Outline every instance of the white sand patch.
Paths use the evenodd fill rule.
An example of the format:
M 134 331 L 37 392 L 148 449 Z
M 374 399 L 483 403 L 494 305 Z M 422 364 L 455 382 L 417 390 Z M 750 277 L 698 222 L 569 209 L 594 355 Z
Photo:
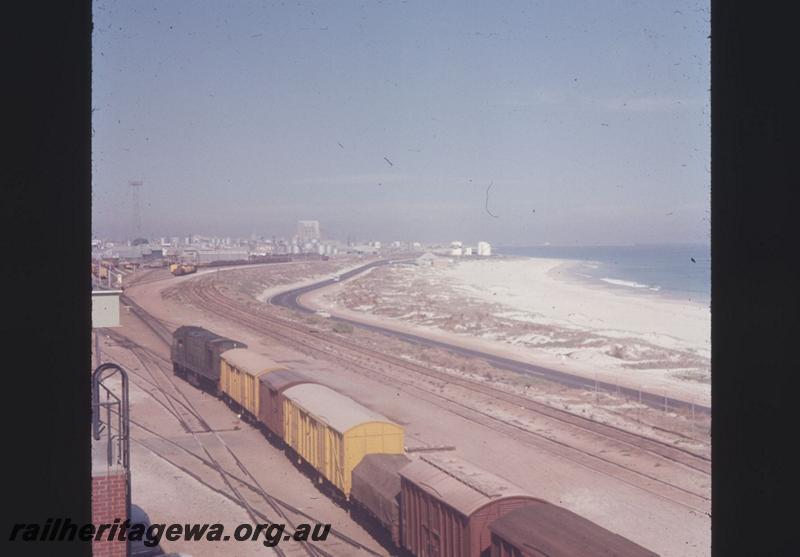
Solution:
M 543 322 L 563 324 L 583 329 L 592 329 L 605 336 L 637 336 L 655 344 L 673 348 L 691 348 L 700 353 L 710 354 L 710 311 L 708 307 L 694 302 L 673 300 L 656 296 L 591 286 L 568 279 L 567 268 L 572 263 L 561 260 L 530 258 L 504 260 L 464 261 L 455 266 L 435 269 L 452 282 L 454 288 L 494 303 L 510 306 L 517 312 L 527 312 L 539 317 Z

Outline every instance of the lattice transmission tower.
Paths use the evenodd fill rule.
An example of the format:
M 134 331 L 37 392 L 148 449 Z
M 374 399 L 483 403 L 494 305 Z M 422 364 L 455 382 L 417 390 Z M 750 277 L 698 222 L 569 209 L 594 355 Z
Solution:
M 134 235 L 134 239 L 141 237 L 141 220 L 140 197 L 140 190 L 143 184 L 143 182 L 139 180 L 130 180 L 129 184 L 132 194 L 132 206 L 133 212 L 132 219 L 132 223 Z

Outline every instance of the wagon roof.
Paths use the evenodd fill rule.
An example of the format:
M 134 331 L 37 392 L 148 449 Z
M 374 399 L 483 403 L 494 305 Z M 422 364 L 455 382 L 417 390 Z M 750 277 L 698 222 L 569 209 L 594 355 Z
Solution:
M 181 326 L 173 332 L 173 336 L 178 339 L 184 339 L 189 338 L 198 339 L 202 342 L 219 344 L 223 344 L 227 342 L 235 342 L 243 347 L 247 346 L 243 343 L 223 336 L 198 326 Z
M 489 527 L 494 533 L 518 547 L 534 549 L 539 553 L 555 557 L 578 555 L 633 557 L 657 557 L 655 553 L 576 514 L 564 508 L 542 501 L 534 501 L 529 505 L 511 512 L 493 522 Z
M 287 369 L 280 369 L 260 377 L 260 381 L 265 384 L 268 388 L 279 392 L 289 387 L 303 383 L 310 383 L 314 380 L 308 376 L 296 371 Z
M 227 362 L 241 371 L 253 375 L 258 375 L 265 372 L 280 369 L 282 369 L 282 366 L 266 356 L 245 348 L 234 348 L 221 353 L 220 357 Z
M 357 488 L 356 479 L 362 477 L 364 481 L 360 487 L 373 493 L 378 497 L 391 501 L 400 493 L 400 479 L 398 471 L 412 461 L 403 454 L 369 454 L 364 456 L 360 462 L 353 470 L 353 489 L 352 494 L 356 495 Z
M 325 386 L 313 383 L 307 383 L 294 386 L 285 390 L 283 395 L 340 433 L 344 433 L 356 426 L 367 422 L 381 422 L 392 423 L 388 418 L 361 405 L 355 401 Z
M 182 326 L 175 330 L 175 336 L 188 336 L 210 340 L 227 340 L 226 337 L 223 337 L 213 332 L 198 326 Z
M 499 500 L 514 497 L 527 497 L 533 499 L 531 495 L 507 480 L 451 455 L 425 455 L 412 462 L 400 470 L 400 475 L 410 481 L 415 485 L 468 517 L 483 506 Z

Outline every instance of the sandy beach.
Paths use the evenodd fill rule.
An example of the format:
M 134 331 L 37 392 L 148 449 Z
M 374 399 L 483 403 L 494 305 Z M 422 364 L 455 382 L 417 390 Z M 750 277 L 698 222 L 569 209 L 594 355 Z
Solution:
M 615 285 L 589 284 L 570 273 L 572 261 L 534 258 L 493 258 L 489 260 L 464 260 L 442 267 L 397 266 L 381 268 L 305 297 L 304 302 L 344 315 L 448 337 L 558 369 L 645 389 L 663 391 L 704 404 L 710 404 L 710 309 L 701 303 L 672 299 L 659 293 Z
M 668 298 L 654 293 L 623 288 L 592 286 L 571 277 L 569 271 L 575 262 L 553 259 L 524 258 L 487 261 L 468 261 L 442 270 L 445 276 L 453 280 L 453 288 L 467 295 L 509 306 L 520 312 L 519 318 L 532 318 L 546 324 L 589 330 L 610 338 L 636 337 L 659 346 L 689 350 L 705 357 L 710 357 L 710 309 L 702 304 Z

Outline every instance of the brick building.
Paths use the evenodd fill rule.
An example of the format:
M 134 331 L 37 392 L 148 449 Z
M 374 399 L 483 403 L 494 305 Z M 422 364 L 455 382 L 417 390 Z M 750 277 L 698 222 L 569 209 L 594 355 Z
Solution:
M 128 517 L 128 474 L 124 467 L 116 463 L 109 465 L 107 461 L 107 444 L 105 438 L 93 443 L 92 468 L 92 522 L 96 527 L 100 524 L 113 524 L 117 518 L 121 525 Z M 103 533 L 103 540 L 96 540 L 92 542 L 92 556 L 97 557 L 128 557 L 128 543 L 124 541 L 106 541 L 107 534 Z

